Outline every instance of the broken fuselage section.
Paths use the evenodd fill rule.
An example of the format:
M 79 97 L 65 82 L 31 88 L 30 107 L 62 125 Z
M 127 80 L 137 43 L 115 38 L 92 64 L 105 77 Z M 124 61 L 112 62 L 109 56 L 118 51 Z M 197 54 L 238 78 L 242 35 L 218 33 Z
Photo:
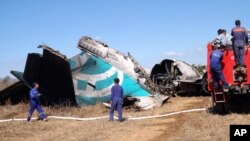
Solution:
M 146 110 L 152 108 L 161 106 L 169 97 L 164 95 L 160 95 L 155 92 L 151 91 L 150 87 L 146 86 L 149 76 L 134 58 L 130 54 L 126 56 L 122 53 L 118 51 L 108 47 L 108 45 L 99 41 L 91 39 L 90 37 L 84 36 L 79 40 L 78 47 L 83 52 L 69 59 L 70 66 L 72 71 L 72 75 L 73 79 L 76 98 L 79 104 L 80 103 L 94 104 L 98 101 L 105 102 L 109 101 L 110 97 L 110 91 L 113 84 L 114 78 L 120 78 L 120 84 L 124 90 L 124 94 L 128 103 L 133 102 L 134 107 Z
M 192 66 L 183 61 L 167 59 L 165 59 L 160 63 L 155 65 L 152 69 L 150 76 L 151 79 L 154 84 L 161 88 L 161 91 L 165 91 L 167 90 L 172 94 L 183 94 L 187 95 L 188 94 L 195 95 L 199 94 L 199 95 L 204 92 L 202 88 L 203 83 L 202 80 L 203 75 L 200 73 Z
M 38 82 L 40 85 L 40 92 L 43 94 L 42 101 L 48 104 L 54 104 L 69 103 L 75 105 L 91 105 L 102 102 L 107 102 L 110 100 L 111 88 L 113 85 L 114 78 L 120 78 L 120 84 L 123 88 L 126 101 L 132 102 L 132 106 L 145 110 L 160 106 L 170 97 L 167 95 L 161 95 L 152 89 L 151 88 L 153 84 L 150 79 L 149 75 L 136 61 L 131 55 L 126 56 L 118 51 L 108 47 L 106 44 L 86 36 L 84 36 L 79 40 L 78 47 L 82 52 L 71 58 L 67 58 L 59 52 L 45 45 L 38 46 L 43 49 L 43 55 L 35 53 L 28 54 L 28 56 L 24 72 L 11 71 L 11 73 L 24 83 L 27 86 L 31 87 L 33 82 Z

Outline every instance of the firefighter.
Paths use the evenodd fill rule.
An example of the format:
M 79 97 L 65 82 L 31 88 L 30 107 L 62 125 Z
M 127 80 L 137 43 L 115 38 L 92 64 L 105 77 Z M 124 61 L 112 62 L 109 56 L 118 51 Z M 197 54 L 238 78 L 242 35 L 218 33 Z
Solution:
M 212 80 L 214 89 L 218 89 L 219 87 L 219 81 L 221 81 L 223 86 L 223 90 L 224 92 L 228 92 L 229 88 L 229 86 L 225 79 L 223 74 L 222 72 L 222 68 L 221 61 L 223 56 L 223 52 L 225 49 L 224 45 L 219 47 L 215 47 L 215 48 L 212 52 L 210 58 L 210 67 L 212 75 Z
M 30 120 L 35 109 L 36 109 L 39 114 L 40 119 L 44 121 L 47 121 L 47 119 L 46 115 L 43 110 L 39 100 L 39 96 L 41 96 L 38 91 L 39 85 L 38 83 L 34 83 L 34 89 L 33 87 L 30 91 L 30 108 L 28 114 L 27 121 L 31 121 Z
M 122 108 L 123 100 L 124 96 L 123 89 L 119 84 L 119 78 L 115 78 L 114 81 L 115 85 L 114 83 L 114 86 L 112 86 L 111 91 L 111 102 L 110 115 L 110 119 L 108 120 L 113 121 L 114 119 L 114 110 L 117 109 L 118 113 L 118 117 L 120 122 L 122 122 Z
M 248 43 L 248 35 L 246 29 L 243 27 L 241 27 L 241 23 L 240 20 L 236 20 L 235 23 L 236 27 L 232 29 L 231 34 L 233 37 L 232 41 L 233 43 L 234 53 L 235 57 L 235 61 L 237 68 L 236 70 L 244 70 L 244 49 L 246 45 L 247 47 Z
M 212 42 L 213 46 L 218 48 L 218 47 L 222 46 L 226 47 L 227 44 L 226 31 L 225 29 L 218 29 L 217 33 L 218 35 L 219 36 L 215 38 Z

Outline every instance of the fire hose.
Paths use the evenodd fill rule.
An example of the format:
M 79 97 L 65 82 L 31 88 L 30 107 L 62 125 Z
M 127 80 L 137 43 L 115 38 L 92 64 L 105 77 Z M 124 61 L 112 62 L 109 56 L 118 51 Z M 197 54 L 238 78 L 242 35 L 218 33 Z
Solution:
M 124 118 L 127 120 L 137 120 L 150 119 L 166 117 L 180 114 L 184 113 L 197 112 L 202 111 L 206 111 L 206 108 L 200 108 L 198 109 L 192 109 L 180 111 L 164 114 L 156 115 L 146 116 L 134 117 L 130 117 Z M 46 118 L 51 119 L 56 119 L 67 120 L 84 121 L 90 121 L 103 119 L 108 118 L 110 117 L 108 116 L 93 117 L 87 118 L 83 118 L 71 117 L 55 116 L 49 116 Z M 0 123 L 6 122 L 17 121 L 26 121 L 26 118 L 13 118 L 11 119 L 0 119 Z M 37 118 L 32 118 L 32 120 L 39 119 Z M 118 119 L 116 116 L 115 119 Z

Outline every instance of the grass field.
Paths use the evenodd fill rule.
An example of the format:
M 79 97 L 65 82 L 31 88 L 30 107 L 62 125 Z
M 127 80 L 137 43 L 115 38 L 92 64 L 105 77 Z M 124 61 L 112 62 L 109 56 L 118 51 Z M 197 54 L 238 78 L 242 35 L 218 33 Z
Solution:
M 1 141 L 55 141 L 59 140 L 76 141 L 98 141 L 102 140 L 107 141 L 162 141 L 200 141 L 198 140 L 207 141 L 213 140 L 220 141 L 229 140 L 229 124 L 250 124 L 250 114 L 239 114 L 215 115 L 204 111 L 199 112 L 185 113 L 162 118 L 131 121 L 126 120 L 120 124 L 118 121 L 113 122 L 109 122 L 108 119 L 104 119 L 93 121 L 78 121 L 54 119 L 49 119 L 49 121 L 45 122 L 34 120 L 28 123 L 20 121 L 0 123 L 0 137 Z M 142 111 L 136 112 L 132 110 L 124 110 L 124 117 L 130 117 L 154 115 L 169 113 L 184 110 L 198 108 L 209 108 L 211 102 L 210 97 L 176 97 L 170 99 L 167 103 L 160 108 L 153 109 L 148 111 Z M 92 117 L 108 115 L 108 109 L 99 104 L 94 106 L 78 107 L 57 106 L 55 107 L 43 107 L 47 115 L 82 117 Z M 8 103 L 5 105 L 0 107 L 0 119 L 19 118 L 25 118 L 29 107 L 28 103 L 21 103 L 14 105 Z M 36 111 L 33 116 L 37 116 Z
M 16 140 L 31 141 L 37 140 L 41 141 L 64 140 L 88 140 L 92 141 L 107 140 L 117 140 L 123 141 L 132 140 L 141 141 L 148 140 L 157 141 L 162 140 L 179 141 L 188 140 L 186 141 L 205 140 L 229 140 L 229 124 L 250 124 L 250 115 L 246 114 L 213 115 L 204 111 L 202 112 L 186 113 L 163 118 L 152 119 L 133 121 L 124 121 L 123 123 L 115 122 L 110 122 L 106 119 L 91 121 L 71 121 L 55 119 L 51 119 L 47 122 L 37 121 L 33 121 L 28 123 L 20 121 L 12 122 L 0 123 L 0 137 L 2 141 Z M 210 97 L 177 97 L 175 98 L 171 98 L 168 103 L 159 108 L 147 111 L 135 112 L 131 110 L 124 110 L 124 117 L 133 116 L 154 115 L 168 113 L 188 109 L 209 107 L 210 103 Z M 77 108 L 75 107 L 43 107 L 48 115 L 72 116 L 77 117 L 90 117 L 107 115 L 109 110 L 100 105 Z M 23 118 L 27 116 L 28 104 L 22 103 L 17 105 L 6 105 L 0 107 L 0 119 L 13 118 Z M 37 112 L 33 115 L 36 116 Z

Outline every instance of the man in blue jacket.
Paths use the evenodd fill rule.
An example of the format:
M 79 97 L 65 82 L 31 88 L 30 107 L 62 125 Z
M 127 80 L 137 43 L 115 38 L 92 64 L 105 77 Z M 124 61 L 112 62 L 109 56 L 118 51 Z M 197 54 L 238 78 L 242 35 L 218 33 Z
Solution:
M 119 78 L 115 78 L 114 81 L 115 85 L 114 83 L 114 86 L 112 86 L 111 91 L 111 100 L 112 104 L 111 102 L 110 115 L 110 121 L 113 121 L 114 119 L 114 110 L 117 109 L 118 113 L 118 117 L 120 122 L 122 122 L 122 110 L 123 100 L 124 96 L 123 89 L 119 84 Z
M 40 116 L 40 119 L 44 120 L 42 121 L 47 121 L 47 119 L 46 115 L 43 110 L 39 100 L 39 96 L 40 96 L 42 95 L 38 93 L 39 84 L 38 83 L 34 83 L 34 89 L 33 87 L 30 91 L 29 97 L 30 95 L 30 108 L 28 114 L 27 121 L 31 121 L 30 120 L 35 109 L 36 109 Z
M 233 44 L 235 57 L 235 61 L 237 68 L 237 70 L 241 70 L 244 69 L 244 54 L 245 46 L 249 45 L 248 44 L 248 36 L 247 32 L 245 28 L 240 26 L 241 24 L 240 20 L 236 20 L 235 23 L 236 27 L 232 29 L 231 35 L 233 36 Z
M 224 46 L 220 46 L 222 47 L 219 47 L 212 51 L 210 58 L 210 68 L 212 75 L 213 85 L 214 89 L 220 88 L 219 87 L 219 80 L 221 80 L 223 86 L 223 90 L 224 92 L 228 92 L 229 86 L 225 79 L 223 74 L 222 72 L 222 68 L 221 61 L 223 56 L 223 52 L 225 47 Z

